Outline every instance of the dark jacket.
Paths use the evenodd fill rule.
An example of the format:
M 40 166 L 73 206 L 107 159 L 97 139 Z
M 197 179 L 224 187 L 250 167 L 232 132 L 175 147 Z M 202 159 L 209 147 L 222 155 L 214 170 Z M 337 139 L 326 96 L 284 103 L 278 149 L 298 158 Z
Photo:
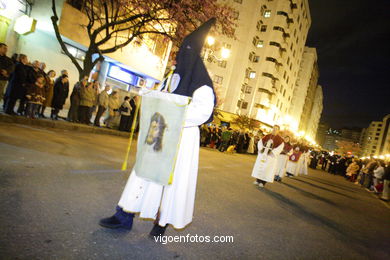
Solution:
M 67 83 L 62 83 L 61 77 L 56 79 L 54 86 L 53 96 L 52 105 L 53 108 L 62 109 L 68 96 L 69 92 L 69 84 Z
M 18 62 L 15 67 L 15 71 L 11 74 L 6 94 L 7 97 L 17 99 L 24 99 L 26 94 L 27 73 L 26 65 L 22 63 Z
M 8 75 L 9 76 L 3 76 L 0 72 L 0 80 L 8 80 L 11 74 L 14 69 L 14 64 L 11 58 L 8 57 L 4 55 L 5 56 L 0 56 L 0 70 L 4 70 L 7 71 Z
M 45 91 L 44 87 L 41 88 L 36 85 L 37 84 L 27 84 L 27 95 L 30 97 L 27 97 L 27 101 L 31 103 L 40 104 L 41 104 L 44 102 L 45 98 Z

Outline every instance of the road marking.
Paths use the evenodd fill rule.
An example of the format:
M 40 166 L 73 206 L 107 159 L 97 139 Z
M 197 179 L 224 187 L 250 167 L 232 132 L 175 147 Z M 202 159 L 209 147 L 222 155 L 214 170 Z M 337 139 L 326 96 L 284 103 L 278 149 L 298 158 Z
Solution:
M 31 129 L 32 130 L 44 132 L 52 134 L 55 132 L 48 130 L 44 129 L 36 128 L 30 126 L 17 124 L 13 124 L 13 125 L 23 128 Z

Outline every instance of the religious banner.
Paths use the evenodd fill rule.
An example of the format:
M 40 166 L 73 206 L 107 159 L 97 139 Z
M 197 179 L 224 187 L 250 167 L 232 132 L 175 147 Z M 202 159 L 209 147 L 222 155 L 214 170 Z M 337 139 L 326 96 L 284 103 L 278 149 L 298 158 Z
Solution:
M 148 91 L 142 95 L 141 111 L 140 118 L 140 129 L 138 138 L 135 171 L 138 177 L 146 179 L 162 185 L 167 185 L 171 184 L 178 151 L 187 108 L 190 100 L 189 97 L 158 91 Z

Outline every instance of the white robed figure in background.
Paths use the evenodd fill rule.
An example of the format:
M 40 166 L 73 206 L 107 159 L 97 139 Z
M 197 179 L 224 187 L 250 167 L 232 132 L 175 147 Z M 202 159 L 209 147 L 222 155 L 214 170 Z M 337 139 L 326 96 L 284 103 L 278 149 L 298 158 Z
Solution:
M 298 145 L 296 145 L 293 147 L 293 151 L 291 155 L 289 156 L 286 167 L 286 171 L 287 177 L 298 176 L 299 170 L 299 165 L 298 163 L 302 153 L 300 150 L 300 146 Z
M 282 152 L 284 145 L 282 137 L 278 135 L 280 128 L 277 124 L 273 128 L 272 133 L 265 136 L 258 142 L 258 154 L 252 173 L 252 177 L 256 178 L 256 181 L 253 183 L 260 187 L 264 187 L 267 182 L 273 182 L 274 178 L 276 165 L 277 161 L 277 156 Z
M 140 178 L 133 169 L 118 204 L 116 212 L 112 217 L 103 219 L 99 223 L 102 227 L 132 229 L 134 213 L 139 213 L 141 218 L 154 219 L 156 223 L 149 235 L 154 236 L 159 236 L 163 235 L 168 224 L 170 224 L 175 228 L 180 229 L 185 227 L 192 222 L 198 169 L 199 151 L 199 125 L 212 121 L 213 109 L 215 105 L 215 96 L 212 81 L 200 56 L 201 49 L 210 27 L 215 23 L 215 19 L 211 19 L 185 38 L 176 57 L 176 69 L 171 81 L 177 82 L 170 89 L 172 93 L 192 97 L 192 100 L 188 107 L 174 171 L 172 184 L 165 186 Z M 156 171 L 160 170 L 157 162 L 156 162 Z
M 303 175 L 308 175 L 308 167 L 310 155 L 310 151 L 308 147 L 304 146 L 300 149 L 302 149 L 302 155 L 301 155 L 299 160 L 298 161 L 298 174 Z
M 283 151 L 278 155 L 277 159 L 277 163 L 275 171 L 275 181 L 279 181 L 280 182 L 285 175 L 286 171 L 287 161 L 288 163 L 288 158 L 292 151 L 292 146 L 290 143 L 290 137 L 288 136 L 287 135 L 284 139 L 284 144 Z

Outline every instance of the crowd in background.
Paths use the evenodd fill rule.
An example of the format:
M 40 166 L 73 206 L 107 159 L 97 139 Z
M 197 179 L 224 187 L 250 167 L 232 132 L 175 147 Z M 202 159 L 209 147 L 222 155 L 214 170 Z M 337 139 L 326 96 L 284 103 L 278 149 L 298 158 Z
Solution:
M 371 192 L 378 194 L 382 200 L 389 201 L 390 163 L 381 159 L 364 159 L 364 160 L 350 156 L 345 156 L 334 154 L 333 155 L 326 152 L 319 152 L 313 151 L 311 154 L 311 161 L 309 167 L 315 169 L 319 168 L 332 174 L 343 176 L 347 180 L 353 182 L 357 185 L 359 185 Z
M 72 93 L 69 96 L 69 82 L 68 73 L 65 69 L 61 71 L 59 76 L 56 78 L 57 73 L 53 70 L 46 71 L 46 64 L 37 60 L 30 63 L 27 56 L 23 54 L 15 54 L 10 58 L 6 56 L 8 46 L 0 42 L 0 101 L 3 100 L 3 111 L 10 115 L 19 115 L 34 119 L 37 118 L 45 118 L 45 112 L 47 108 L 51 109 L 50 114 L 50 118 L 54 120 L 59 120 L 59 113 L 63 108 L 68 98 L 70 99 L 70 107 L 66 118 L 69 122 L 80 123 L 100 127 L 102 122 L 107 128 L 117 128 L 122 131 L 130 131 L 135 111 L 135 97 L 131 98 L 126 96 L 123 101 L 119 100 L 119 93 L 107 85 L 101 91 L 99 82 L 95 80 L 89 80 L 88 75 L 74 85 Z M 15 110 L 16 103 L 19 102 L 17 109 Z M 95 113 L 95 117 L 92 122 L 92 119 Z
M 262 133 L 254 134 L 241 130 L 242 131 L 234 130 L 229 127 L 217 127 L 213 125 L 202 125 L 200 129 L 200 146 L 207 147 L 217 149 L 222 152 L 227 151 L 232 152 L 234 151 L 242 154 L 246 153 L 251 154 L 257 154 L 257 144 L 261 137 L 262 137 Z

